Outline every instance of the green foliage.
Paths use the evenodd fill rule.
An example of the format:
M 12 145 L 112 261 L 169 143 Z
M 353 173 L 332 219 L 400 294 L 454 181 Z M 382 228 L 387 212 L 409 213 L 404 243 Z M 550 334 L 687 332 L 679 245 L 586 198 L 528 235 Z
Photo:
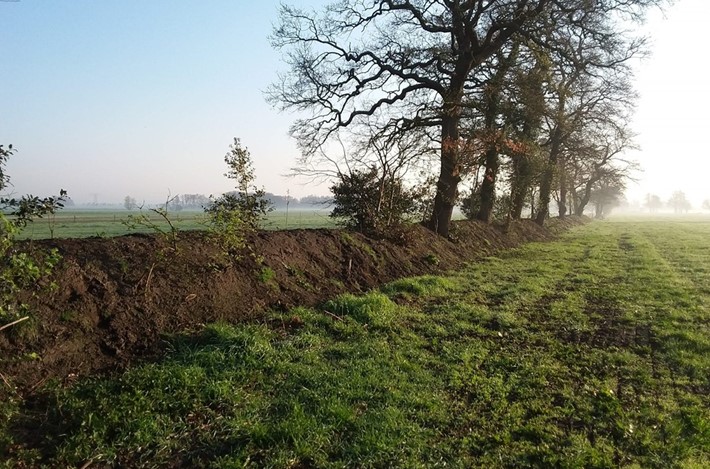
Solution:
M 434 254 L 429 254 L 425 256 L 424 260 L 429 264 L 434 266 L 439 265 L 440 261 L 440 259 Z
M 28 314 L 28 307 L 20 298 L 20 291 L 26 291 L 34 295 L 41 290 L 40 280 L 49 275 L 61 258 L 56 249 L 45 253 L 31 252 L 21 252 L 17 249 L 16 238 L 21 228 L 25 227 L 36 218 L 51 215 L 62 208 L 67 192 L 61 189 L 60 195 L 42 198 L 28 194 L 18 199 L 6 197 L 0 197 L 0 325 L 12 322 Z M 6 171 L 6 165 L 9 158 L 15 153 L 11 145 L 7 149 L 0 145 L 0 191 L 5 190 L 11 181 Z
M 262 267 L 260 271 L 259 272 L 258 278 L 260 282 L 264 283 L 268 283 L 274 280 L 276 276 L 275 272 L 272 268 L 268 267 Z
M 246 147 L 242 147 L 239 139 L 234 137 L 234 141 L 224 159 L 229 171 L 224 175 L 235 182 L 235 191 L 226 193 L 219 197 L 212 197 L 210 204 L 204 209 L 208 216 L 211 229 L 227 254 L 234 255 L 244 250 L 247 246 L 247 236 L 257 230 L 266 216 L 273 208 L 270 202 L 265 197 L 266 193 L 263 188 L 259 189 L 254 185 L 255 177 L 250 154 Z
M 19 293 L 23 291 L 28 291 L 34 294 L 42 290 L 38 282 L 49 275 L 62 258 L 57 250 L 53 249 L 45 253 L 36 253 L 16 252 L 13 247 L 11 238 L 3 237 L 0 247 L 0 255 L 2 259 L 0 274 L 0 325 L 13 321 L 28 314 L 29 310 L 28 306 L 20 300 Z
M 471 190 L 460 197 L 459 202 L 459 206 L 462 212 L 466 218 L 470 220 L 475 219 L 481 207 L 481 203 L 480 186 Z
M 339 219 L 341 224 L 346 227 L 366 234 L 379 235 L 388 235 L 400 228 L 415 213 L 417 196 L 414 192 L 405 188 L 401 179 L 383 175 L 375 166 L 365 170 L 354 170 L 347 174 L 341 173 L 337 182 L 331 187 L 334 207 L 331 213 L 332 218 Z

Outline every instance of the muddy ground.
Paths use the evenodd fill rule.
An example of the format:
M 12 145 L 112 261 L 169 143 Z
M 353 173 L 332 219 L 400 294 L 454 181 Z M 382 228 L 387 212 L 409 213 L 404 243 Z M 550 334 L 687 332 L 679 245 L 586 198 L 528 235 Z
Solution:
M 361 292 L 398 278 L 457 269 L 468 262 L 526 242 L 551 240 L 570 227 L 584 223 L 584 218 L 552 219 L 544 229 L 530 221 L 514 222 L 507 228 L 470 221 L 455 223 L 452 241 L 441 238 L 421 226 L 414 226 L 404 239 L 393 241 L 371 239 L 359 234 L 330 229 L 260 232 L 250 240 L 251 252 L 237 258 L 231 257 L 204 232 L 181 232 L 176 249 L 162 237 L 155 235 L 132 235 L 106 239 L 102 238 L 51 240 L 26 244 L 25 249 L 57 248 L 63 257 L 52 278 L 43 283 L 41 293 L 26 296 L 33 318 L 0 332 L 0 387 L 29 395 L 51 379 L 65 384 L 85 375 L 120 369 L 138 360 L 153 359 L 160 355 L 168 335 L 199 330 L 206 323 L 220 320 L 233 322 L 255 320 L 267 309 L 287 309 L 297 305 L 312 306 L 344 292 Z

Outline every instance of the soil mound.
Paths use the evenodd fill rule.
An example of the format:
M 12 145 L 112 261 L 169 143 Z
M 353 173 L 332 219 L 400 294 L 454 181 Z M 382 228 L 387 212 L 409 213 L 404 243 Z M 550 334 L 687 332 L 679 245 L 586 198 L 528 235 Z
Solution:
M 343 292 L 364 291 L 401 277 L 458 269 L 465 263 L 526 242 L 550 240 L 571 227 L 584 223 L 584 218 L 553 219 L 543 228 L 530 221 L 513 222 L 507 227 L 468 221 L 455 223 L 451 242 L 417 225 L 399 242 L 371 239 L 356 233 L 330 229 L 260 232 L 250 240 L 251 253 L 237 259 L 228 257 L 205 232 L 180 232 L 176 250 L 160 236 L 132 235 L 106 239 L 100 238 L 35 241 L 34 248 L 57 248 L 63 258 L 50 280 L 56 286 L 47 293 L 27 300 L 33 315 L 32 319 L 0 332 L 0 377 L 19 392 L 30 393 L 51 378 L 65 383 L 85 375 L 120 368 L 136 360 L 154 357 L 161 352 L 165 335 L 197 330 L 205 323 L 220 320 L 235 322 L 255 319 L 268 308 L 285 310 L 295 305 L 312 306 Z

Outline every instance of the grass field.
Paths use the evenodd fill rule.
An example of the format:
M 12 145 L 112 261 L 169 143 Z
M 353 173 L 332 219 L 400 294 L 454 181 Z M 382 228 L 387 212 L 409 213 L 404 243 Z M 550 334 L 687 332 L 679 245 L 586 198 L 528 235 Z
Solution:
M 137 216 L 142 212 L 123 210 L 87 210 L 61 210 L 53 217 L 47 217 L 33 221 L 22 232 L 20 238 L 25 239 L 69 238 L 79 238 L 95 236 L 104 237 L 118 236 L 137 232 L 146 233 L 155 232 L 151 227 L 139 226 L 132 228 L 126 225 L 130 215 Z M 264 228 L 271 229 L 320 228 L 335 226 L 335 221 L 328 216 L 329 210 L 321 209 L 305 210 L 292 210 L 287 214 L 285 210 L 277 210 L 270 212 L 264 223 Z M 169 213 L 171 220 L 179 230 L 201 230 L 205 229 L 206 218 L 204 212 L 198 211 L 182 211 Z M 168 224 L 156 214 L 147 210 L 143 211 L 158 228 L 166 230 L 170 228 Z
M 135 233 L 147 233 L 156 232 L 155 228 L 144 226 L 130 226 L 130 216 L 138 217 L 143 212 L 159 230 L 169 230 L 169 225 L 158 215 L 148 210 L 140 211 L 117 210 L 68 209 L 60 211 L 52 217 L 36 219 L 23 230 L 18 238 L 26 239 L 73 238 L 96 237 L 112 237 Z M 262 225 L 264 229 L 272 230 L 327 228 L 334 228 L 338 226 L 337 221 L 329 217 L 330 208 L 307 209 L 300 208 L 287 212 L 283 210 L 274 210 L 268 214 Z M 201 211 L 181 211 L 179 212 L 170 212 L 169 216 L 171 221 L 178 230 L 205 230 L 207 226 L 205 213 Z M 463 219 L 462 213 L 455 210 L 453 219 Z
M 601 222 L 579 227 L 556 243 L 530 245 L 487 259 L 450 276 L 403 279 L 360 297 L 344 295 L 316 309 L 301 308 L 285 313 L 270 313 L 262 322 L 240 325 L 212 324 L 197 337 L 174 337 L 166 360 L 137 366 L 111 378 L 86 379 L 67 389 L 49 387 L 43 404 L 1 403 L 0 440 L 15 449 L 4 466 L 90 467 L 87 463 L 120 467 L 510 467 L 668 467 L 710 468 L 710 222 Z M 37 448 L 23 449 L 17 427 L 31 428 Z

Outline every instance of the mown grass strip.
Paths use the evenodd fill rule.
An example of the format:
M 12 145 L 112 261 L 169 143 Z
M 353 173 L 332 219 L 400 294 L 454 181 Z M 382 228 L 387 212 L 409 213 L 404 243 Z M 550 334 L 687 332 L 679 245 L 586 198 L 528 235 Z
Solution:
M 709 226 L 698 224 L 671 230 L 660 224 L 595 223 L 575 230 L 559 242 L 527 246 L 478 263 L 447 277 L 424 277 L 400 280 L 363 296 L 343 295 L 317 309 L 298 308 L 287 313 L 271 313 L 260 325 L 209 325 L 199 337 L 175 337 L 168 357 L 160 363 L 140 365 L 114 377 L 87 379 L 68 389 L 49 387 L 37 402 L 4 404 L 1 437 L 7 445 L 5 466 L 79 466 L 89 461 L 102 465 L 132 467 L 598 467 L 707 467 L 710 463 L 710 334 L 704 277 L 708 270 Z M 672 237 L 692 246 L 686 250 L 672 242 Z

